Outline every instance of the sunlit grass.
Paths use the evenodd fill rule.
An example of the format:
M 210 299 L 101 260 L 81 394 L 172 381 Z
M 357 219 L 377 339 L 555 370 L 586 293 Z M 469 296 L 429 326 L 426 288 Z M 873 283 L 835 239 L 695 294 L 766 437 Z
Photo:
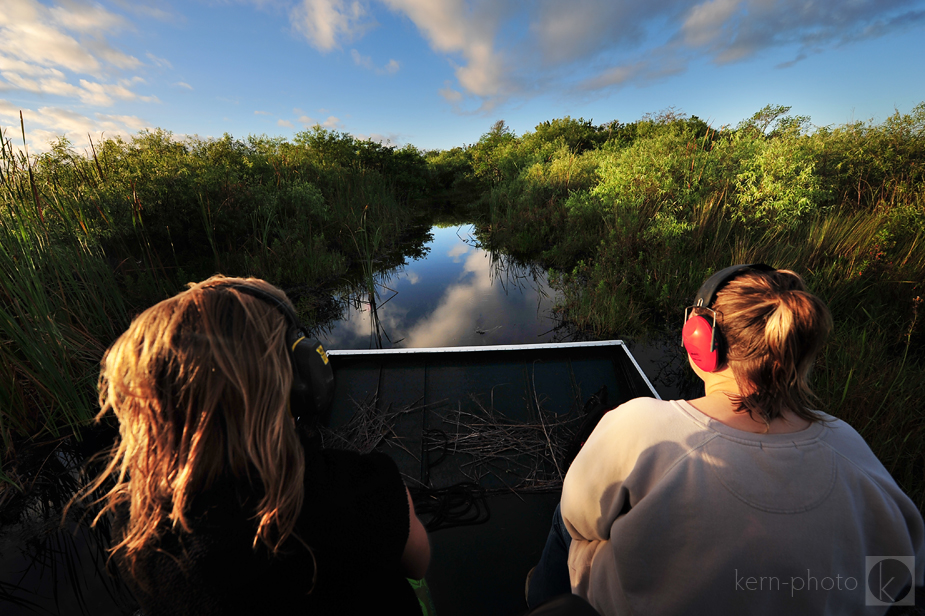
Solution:
M 27 436 L 36 441 L 60 438 L 72 433 L 96 414 L 94 387 L 103 346 L 126 322 L 126 310 L 112 274 L 78 204 L 66 196 L 47 192 L 35 179 L 28 156 L 14 152 L 9 142 L 4 142 L 0 164 L 3 182 L 0 206 L 0 333 L 3 343 L 0 347 L 0 433 L 7 459 L 18 438 Z

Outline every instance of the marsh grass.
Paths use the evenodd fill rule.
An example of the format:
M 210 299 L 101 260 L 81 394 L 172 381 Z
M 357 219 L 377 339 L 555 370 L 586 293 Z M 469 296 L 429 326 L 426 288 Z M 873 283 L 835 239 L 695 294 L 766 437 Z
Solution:
M 0 363 L 3 383 L 0 387 L 0 432 L 7 460 L 24 434 L 36 442 L 67 437 L 94 416 L 96 406 L 94 388 L 104 344 L 127 324 L 126 309 L 112 273 L 79 203 L 37 182 L 28 155 L 15 153 L 10 142 L 4 140 L 0 160 L 3 190 L 0 214 L 0 264 L 3 274 L 0 284 Z

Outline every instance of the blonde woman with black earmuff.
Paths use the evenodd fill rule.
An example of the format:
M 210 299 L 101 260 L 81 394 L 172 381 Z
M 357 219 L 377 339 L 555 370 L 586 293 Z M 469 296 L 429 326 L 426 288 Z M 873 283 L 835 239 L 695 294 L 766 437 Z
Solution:
M 692 368 L 705 384 L 705 396 L 691 400 L 635 399 L 605 414 L 569 468 L 550 535 L 539 564 L 528 578 L 528 602 L 533 606 L 560 592 L 572 592 L 586 599 L 602 615 L 736 614 L 875 614 L 913 602 L 925 569 L 925 528 L 919 511 L 851 426 L 815 409 L 808 373 L 832 326 L 829 311 L 794 272 L 751 263 L 720 269 L 702 285 L 692 306 L 686 310 L 682 338 Z
M 100 417 L 112 412 L 119 421 L 120 436 L 101 475 L 80 495 L 84 498 L 99 488 L 104 491 L 100 516 L 113 516 L 113 559 L 146 616 L 269 614 L 421 614 L 420 606 L 406 578 L 423 578 L 430 559 L 429 543 L 395 463 L 385 455 L 322 450 L 312 431 L 297 430 L 295 414 L 310 426 L 329 402 L 334 379 L 323 347 L 305 334 L 284 292 L 261 280 L 216 277 L 203 281 L 141 313 L 104 356 L 99 383 Z

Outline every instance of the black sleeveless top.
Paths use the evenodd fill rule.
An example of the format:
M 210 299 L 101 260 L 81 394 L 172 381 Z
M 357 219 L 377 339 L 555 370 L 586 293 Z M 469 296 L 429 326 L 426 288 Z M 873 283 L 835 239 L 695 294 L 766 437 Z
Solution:
M 363 454 L 306 447 L 305 498 L 295 531 L 312 553 L 291 536 L 275 556 L 260 542 L 252 548 L 257 523 L 250 519 L 257 498 L 243 498 L 230 483 L 219 483 L 197 498 L 192 510 L 196 515 L 192 534 L 166 528 L 156 546 L 140 555 L 134 579 L 116 553 L 115 561 L 146 616 L 257 614 L 368 614 L 372 613 L 421 614 L 419 604 L 400 568 L 400 559 L 409 535 L 410 515 L 404 486 L 394 461 L 381 453 Z M 117 541 L 128 518 L 127 505 L 117 513 L 113 531 Z M 313 564 L 317 561 L 317 581 L 312 589 Z

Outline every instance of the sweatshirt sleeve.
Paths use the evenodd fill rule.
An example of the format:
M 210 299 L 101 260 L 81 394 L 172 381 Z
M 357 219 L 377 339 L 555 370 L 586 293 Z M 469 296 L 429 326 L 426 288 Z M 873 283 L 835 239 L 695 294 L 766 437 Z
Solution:
M 689 453 L 689 436 L 698 429 L 669 402 L 646 398 L 637 398 L 618 407 L 604 416 L 576 457 L 568 471 L 564 482 L 561 503 L 561 511 L 566 527 L 574 539 L 588 541 L 609 540 L 614 521 L 644 497 L 675 462 Z
M 570 466 L 564 481 L 561 502 L 561 512 L 567 529 L 574 539 L 589 541 L 609 539 L 611 526 L 626 502 L 627 496 L 622 484 L 634 465 L 627 448 L 618 446 L 618 436 L 625 424 L 624 409 L 622 405 L 606 414 L 596 427 Z

